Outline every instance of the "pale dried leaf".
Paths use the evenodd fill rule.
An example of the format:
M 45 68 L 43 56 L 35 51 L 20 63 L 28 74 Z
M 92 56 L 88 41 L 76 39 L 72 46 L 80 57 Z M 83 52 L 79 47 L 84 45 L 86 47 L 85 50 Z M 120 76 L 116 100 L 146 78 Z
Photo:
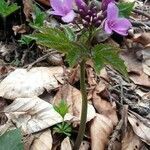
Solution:
M 81 114 L 81 109 L 82 101 L 81 92 L 79 90 L 68 84 L 64 85 L 63 85 L 58 92 L 54 98 L 53 104 L 54 103 L 56 106 L 62 99 L 66 101 L 69 107 L 69 113 L 74 116 L 78 118 L 79 121 Z M 87 120 L 87 122 L 94 118 L 96 114 L 95 111 L 94 107 L 92 105 L 88 104 Z
M 89 150 L 90 146 L 90 143 L 86 141 L 83 141 L 81 144 L 80 148 L 78 149 L 81 150 Z
M 72 150 L 72 149 L 69 137 L 67 137 L 62 141 L 60 150 Z
M 144 46 L 148 45 L 149 43 L 150 45 L 150 32 L 143 32 L 145 33 L 135 34 L 133 40 L 136 42 L 140 43 Z
M 148 75 L 144 73 L 142 65 L 142 61 L 140 62 L 136 57 L 134 52 L 132 51 L 129 52 L 129 51 L 125 52 L 122 52 L 121 55 L 120 55 L 123 60 L 124 60 L 127 67 L 129 73 L 129 77 L 134 83 L 138 85 L 142 85 L 145 86 L 150 87 L 150 80 Z
M 113 122 L 107 117 L 103 115 L 97 114 L 97 116 L 93 119 L 90 130 L 91 136 L 91 149 L 94 150 L 104 150 L 106 145 L 107 145 L 108 141 L 108 138 L 113 130 Z
M 132 127 L 134 132 L 135 132 L 135 134 L 141 138 L 141 140 L 145 142 L 149 145 L 150 145 L 150 125 L 149 127 L 140 120 L 135 117 L 134 115 L 130 114 L 128 117 L 128 119 Z M 148 120 L 147 119 L 147 124 L 150 124 L 150 121 Z
M 142 64 L 144 73 L 148 75 L 149 77 L 150 75 L 150 48 L 149 48 L 142 50 L 143 59 L 143 63 Z
M 5 98 L 15 100 L 13 99 L 24 97 L 29 97 L 38 96 L 42 94 L 45 90 L 49 91 L 53 89 L 58 88 L 59 86 L 58 80 L 61 80 L 63 75 L 63 68 L 61 67 L 49 67 L 51 68 L 43 67 L 35 67 L 37 68 L 33 68 L 29 71 L 28 71 L 25 69 L 17 69 L 13 72 L 8 75 L 0 84 L 0 96 Z
M 43 150 L 41 149 L 46 150 L 51 150 L 52 148 L 52 141 L 53 143 L 51 132 L 52 131 L 48 130 L 40 134 L 38 138 L 35 139 L 32 146 L 31 145 L 31 150 Z
M 142 144 L 142 143 L 139 137 L 135 134 L 131 128 L 131 126 L 125 134 L 122 140 L 122 146 L 121 150 L 132 150 L 137 149 L 135 150 L 140 150 L 140 148 Z
M 4 111 L 7 115 L 18 128 L 22 128 L 21 129 L 24 134 L 29 134 L 40 131 L 56 124 L 62 122 L 63 119 L 62 118 L 54 109 L 52 105 L 48 103 L 37 97 L 33 97 L 35 98 L 19 98 L 17 99 L 11 104 L 7 107 L 6 107 Z M 72 115 L 71 117 L 68 113 L 67 115 L 66 113 L 65 120 L 69 120 L 72 119 Z

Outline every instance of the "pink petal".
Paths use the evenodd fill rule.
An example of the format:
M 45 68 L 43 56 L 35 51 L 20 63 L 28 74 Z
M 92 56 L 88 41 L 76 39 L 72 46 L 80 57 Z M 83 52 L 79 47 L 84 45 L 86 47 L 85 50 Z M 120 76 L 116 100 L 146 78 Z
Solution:
M 133 27 L 132 26 L 128 19 L 122 18 L 118 18 L 120 19 L 114 20 L 113 26 L 110 28 L 119 34 L 123 35 L 127 35 L 128 33 L 126 32 L 130 29 L 129 28 Z
M 111 34 L 112 32 L 111 28 L 109 27 L 108 22 L 109 21 L 105 20 L 104 27 L 106 33 Z
M 63 16 L 64 16 L 64 13 L 56 11 L 50 11 L 51 16 L 52 15 Z
M 119 13 L 119 9 L 118 8 L 115 4 L 115 3 L 110 2 L 108 5 L 107 10 L 107 19 L 113 20 L 114 19 L 118 18 Z
M 102 0 L 102 6 L 101 7 L 104 12 L 106 10 L 109 3 L 111 2 L 115 3 L 115 0 Z
M 51 7 L 55 10 L 54 11 L 62 13 L 64 13 L 63 8 L 63 4 L 64 6 L 63 2 L 64 4 L 63 0 L 50 0 Z
M 62 20 L 67 23 L 72 22 L 75 16 L 75 13 L 72 9 L 68 14 L 62 17 Z
M 64 6 L 67 8 L 65 9 L 72 10 L 73 8 L 73 0 L 63 0 Z
M 86 3 L 82 0 L 75 0 L 77 6 L 81 9 L 86 6 Z

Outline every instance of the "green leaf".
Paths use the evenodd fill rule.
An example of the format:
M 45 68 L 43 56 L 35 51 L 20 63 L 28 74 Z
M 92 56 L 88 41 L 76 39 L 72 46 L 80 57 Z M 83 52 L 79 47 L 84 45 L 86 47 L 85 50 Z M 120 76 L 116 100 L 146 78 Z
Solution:
M 123 17 L 129 17 L 132 11 L 134 6 L 134 2 L 123 2 L 118 4 L 119 11 L 119 15 Z
M 48 28 L 44 27 L 40 28 L 37 27 L 36 29 L 41 33 L 35 33 L 31 35 L 27 36 L 36 41 L 36 43 L 49 48 L 53 48 L 57 50 L 66 54 L 67 60 L 69 60 L 69 65 L 71 66 L 75 65 L 80 57 L 81 51 L 83 51 L 85 50 L 83 46 L 72 41 L 70 41 L 70 40 L 63 31 L 60 30 L 55 28 Z
M 1 136 L 0 137 L 0 150 L 23 150 L 23 146 L 22 137 L 20 129 L 14 129 L 16 130 L 11 130 L 5 133 Z
M 128 76 L 127 72 L 126 67 L 123 60 L 119 58 L 118 51 L 119 53 L 119 49 L 110 45 L 104 44 L 98 44 L 100 45 L 96 45 L 92 50 L 93 54 L 92 58 L 94 63 L 94 67 L 97 73 L 98 72 L 103 68 L 101 67 L 103 67 L 108 64 L 110 64 L 113 68 L 117 70 L 126 77 L 128 77 Z
M 20 40 L 17 41 L 22 45 L 29 45 L 31 43 L 32 39 L 24 35 L 22 35 Z
M 73 30 L 69 27 L 65 25 L 64 24 L 63 28 L 66 35 L 70 41 L 76 41 L 77 36 L 76 35 Z
M 8 3 L 4 0 L 0 0 L 0 15 L 4 17 L 6 17 L 20 8 L 20 6 L 16 6 L 18 5 L 16 3 L 10 4 Z
M 63 119 L 65 116 L 67 112 L 68 114 L 69 107 L 66 102 L 65 100 L 61 100 L 59 104 L 57 105 L 52 106 L 54 107 L 55 111 L 57 111 L 62 117 Z
M 45 19 L 46 21 L 46 17 L 47 17 L 45 12 L 42 12 L 35 4 L 34 6 L 35 20 L 34 18 L 33 23 L 30 23 L 31 26 L 35 26 L 39 27 L 43 26 L 44 22 Z
M 61 122 L 63 123 L 60 123 L 55 126 L 54 125 L 53 131 L 54 129 L 54 132 L 67 135 L 67 136 L 71 136 L 71 133 L 72 129 L 71 124 L 66 122 Z

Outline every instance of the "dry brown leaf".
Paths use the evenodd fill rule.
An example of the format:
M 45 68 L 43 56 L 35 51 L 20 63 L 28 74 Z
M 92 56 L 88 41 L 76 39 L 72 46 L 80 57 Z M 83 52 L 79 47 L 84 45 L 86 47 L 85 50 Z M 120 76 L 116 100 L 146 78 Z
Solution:
M 34 140 L 34 135 L 33 134 L 29 134 L 31 135 L 24 136 L 23 140 L 24 150 L 30 150 L 32 144 Z
M 142 50 L 143 61 L 142 64 L 144 73 L 147 74 L 150 78 L 150 48 L 149 48 Z
M 72 150 L 72 149 L 69 137 L 67 137 L 62 141 L 60 150 Z
M 107 117 L 103 115 L 97 114 L 95 118 L 93 119 L 90 130 L 91 138 L 91 150 L 104 150 L 108 142 L 108 138 L 113 130 L 113 122 Z
M 20 25 L 17 25 L 12 27 L 12 31 L 13 30 L 15 35 L 18 35 L 16 34 L 21 33 L 22 34 L 27 32 L 27 26 L 24 24 Z
M 42 94 L 45 90 L 49 91 L 51 90 L 59 87 L 59 83 L 58 80 L 61 81 L 63 77 L 63 68 L 61 67 L 52 67 L 48 68 L 44 67 L 34 67 L 36 68 L 32 68 L 29 72 L 25 69 L 17 69 L 13 72 L 8 75 L 0 84 L 0 96 L 5 98 L 8 99 L 15 100 L 13 99 L 24 97 L 29 97 L 38 96 Z
M 140 148 L 142 144 L 142 143 L 139 137 L 135 134 L 131 128 L 132 127 L 129 127 L 122 140 L 122 146 L 121 150 L 135 150 L 133 149 L 138 150 L 140 150 Z
M 52 131 L 48 130 L 44 132 L 43 132 L 39 135 L 38 135 L 37 139 L 36 137 L 32 145 L 30 150 L 43 150 L 41 149 L 46 150 L 51 150 L 52 148 L 52 144 L 53 140 L 52 137 L 51 132 Z
M 81 94 L 79 90 L 68 84 L 66 84 L 62 86 L 59 90 L 54 98 L 53 102 L 56 106 L 60 101 L 61 99 L 62 101 L 62 99 L 66 101 L 69 107 L 69 113 L 74 116 L 76 116 L 79 120 L 80 118 L 81 113 L 81 109 L 82 99 Z M 94 118 L 96 114 L 95 111 L 94 107 L 92 105 L 88 104 L 87 120 L 87 122 Z
M 118 120 L 116 112 L 116 108 L 109 102 L 108 101 L 103 99 L 100 97 L 100 93 L 105 90 L 106 90 L 106 86 L 102 81 L 100 82 L 99 83 L 95 89 L 95 91 L 93 93 L 92 101 L 94 106 L 98 112 L 99 113 L 109 118 L 113 123 L 115 125 L 117 124 Z M 115 103 L 114 104 L 115 106 Z
M 133 51 L 130 51 L 126 52 L 122 52 L 121 55 L 120 55 L 123 60 L 124 60 L 127 67 L 129 73 L 129 77 L 134 83 L 138 85 L 142 85 L 145 86 L 150 87 L 150 80 L 148 75 L 144 73 L 142 65 L 142 62 L 137 59 L 134 52 Z
M 147 124 L 149 124 L 149 126 L 148 126 L 142 122 L 142 121 L 138 119 L 133 115 L 130 113 L 128 117 L 128 119 L 132 127 L 134 132 L 135 132 L 135 134 L 141 138 L 141 140 L 145 142 L 149 145 L 150 145 L 150 121 L 148 120 L 147 119 Z
M 33 7 L 32 0 L 23 0 L 24 9 L 23 10 L 26 17 L 26 21 L 30 21 L 31 19 L 31 15 L 33 11 Z
M 23 134 L 29 134 L 40 131 L 56 124 L 62 122 L 63 119 L 62 118 L 54 109 L 52 105 L 48 103 L 37 97 L 33 97 L 35 98 L 19 98 L 13 101 L 13 103 L 6 107 L 4 110 L 5 113 L 16 126 L 22 130 Z M 71 120 L 73 117 L 66 113 L 65 120 Z M 1 129 L 0 132 L 2 131 Z M 6 124 L 7 126 L 7 123 Z
M 140 43 L 144 46 L 148 46 L 146 45 L 150 44 L 150 32 L 143 32 L 145 33 L 135 34 L 133 39 L 134 41 L 135 42 Z

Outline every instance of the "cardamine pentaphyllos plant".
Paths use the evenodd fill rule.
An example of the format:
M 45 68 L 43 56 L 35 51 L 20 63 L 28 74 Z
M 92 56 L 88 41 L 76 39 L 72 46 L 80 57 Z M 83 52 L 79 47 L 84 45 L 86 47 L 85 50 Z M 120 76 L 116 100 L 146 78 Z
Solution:
M 117 3 L 113 0 L 103 0 L 101 5 L 96 2 L 89 2 L 81 0 L 50 0 L 50 3 L 53 10 L 50 14 L 56 16 L 60 17 L 65 24 L 58 28 L 52 28 L 43 26 L 34 28 L 38 31 L 29 36 L 29 37 L 35 40 L 38 44 L 52 48 L 57 49 L 57 50 L 66 54 L 66 58 L 70 66 L 72 67 L 79 63 L 80 67 L 80 85 L 82 97 L 82 103 L 81 120 L 78 135 L 74 147 L 75 150 L 78 150 L 83 139 L 84 134 L 86 125 L 87 109 L 87 96 L 85 78 L 85 69 L 86 61 L 90 59 L 93 61 L 93 66 L 97 74 L 105 65 L 109 64 L 121 73 L 127 76 L 126 68 L 123 61 L 118 57 L 119 48 L 113 46 L 108 44 L 96 43 L 98 44 L 93 45 L 92 41 L 95 35 L 103 30 L 110 35 L 115 32 L 125 37 L 128 33 L 128 31 L 132 26 L 128 19 L 127 20 L 124 16 L 131 13 L 134 3 Z M 76 28 L 80 28 L 76 31 L 72 28 L 70 28 L 69 23 L 73 24 Z

